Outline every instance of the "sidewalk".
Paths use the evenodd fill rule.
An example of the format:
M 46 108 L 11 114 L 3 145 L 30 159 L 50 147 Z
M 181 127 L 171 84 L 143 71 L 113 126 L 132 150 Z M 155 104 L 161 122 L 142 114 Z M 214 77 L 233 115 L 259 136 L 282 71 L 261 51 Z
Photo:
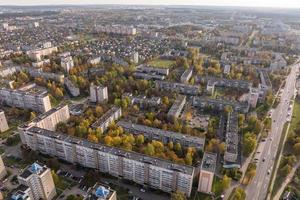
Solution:
M 298 163 L 293 167 L 291 171 L 286 178 L 277 192 L 273 199 L 275 200 L 279 200 L 281 196 L 281 195 L 284 191 L 288 184 L 291 182 L 294 175 L 296 171 L 300 166 L 300 161 L 298 161 Z

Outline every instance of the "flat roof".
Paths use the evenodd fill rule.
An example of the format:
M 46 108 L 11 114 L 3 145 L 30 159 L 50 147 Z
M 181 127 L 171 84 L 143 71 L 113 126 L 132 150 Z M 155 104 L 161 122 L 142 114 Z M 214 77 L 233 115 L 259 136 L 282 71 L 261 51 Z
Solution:
M 163 168 L 180 172 L 187 174 L 192 175 L 194 171 L 194 167 L 182 164 L 173 163 L 173 162 L 159 158 L 153 157 L 143 154 L 135 152 L 129 151 L 114 147 L 110 147 L 105 145 L 101 143 L 94 143 L 89 141 L 85 139 L 75 137 L 64 134 L 62 134 L 52 131 L 44 129 L 37 127 L 32 127 L 27 130 L 27 132 L 33 133 L 62 141 L 68 143 L 82 146 L 88 148 L 111 154 L 144 163 L 148 163 L 158 167 L 162 167 Z

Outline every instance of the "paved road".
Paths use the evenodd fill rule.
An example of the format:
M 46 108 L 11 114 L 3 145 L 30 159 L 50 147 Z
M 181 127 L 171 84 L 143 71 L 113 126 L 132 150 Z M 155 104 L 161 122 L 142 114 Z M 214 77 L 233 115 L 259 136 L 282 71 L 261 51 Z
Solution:
M 285 121 L 286 123 L 287 116 L 290 100 L 293 97 L 295 90 L 296 72 L 300 65 L 298 64 L 293 66 L 291 72 L 287 78 L 285 86 L 283 89 L 281 100 L 278 106 L 273 112 L 272 117 L 272 121 L 273 121 L 271 130 L 265 142 L 260 143 L 259 145 L 263 145 L 261 149 L 262 150 L 259 163 L 257 165 L 257 173 L 255 177 L 248 187 L 246 188 L 247 200 L 263 200 L 267 197 L 268 187 L 270 180 L 270 175 L 268 175 L 268 170 L 272 171 L 274 164 L 274 159 L 276 155 L 282 132 Z M 266 160 L 263 162 L 263 158 Z

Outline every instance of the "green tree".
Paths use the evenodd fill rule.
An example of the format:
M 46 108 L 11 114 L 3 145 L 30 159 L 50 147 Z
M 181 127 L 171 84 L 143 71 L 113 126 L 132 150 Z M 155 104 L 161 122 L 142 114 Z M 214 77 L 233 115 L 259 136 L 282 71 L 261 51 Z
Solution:
M 293 145 L 293 150 L 294 154 L 299 155 L 300 155 L 300 142 Z
M 144 135 L 141 134 L 137 136 L 136 141 L 137 144 L 140 145 L 144 144 Z
M 171 194 L 171 200 L 187 200 L 187 199 L 184 193 L 180 191 L 177 191 Z
M 145 154 L 152 156 L 155 155 L 155 150 L 154 146 L 150 143 L 148 143 L 146 147 L 144 149 Z
M 229 188 L 231 183 L 231 178 L 226 175 L 224 175 L 221 182 L 222 183 L 222 187 L 223 191 Z
M 243 144 L 243 153 L 245 156 L 249 156 L 253 151 L 257 143 L 256 139 L 256 135 L 249 132 L 248 131 L 245 135 L 244 133 Z
M 232 200 L 242 200 L 246 199 L 246 194 L 243 188 L 238 187 L 236 188 L 235 189 L 233 193 L 233 195 L 231 199 Z

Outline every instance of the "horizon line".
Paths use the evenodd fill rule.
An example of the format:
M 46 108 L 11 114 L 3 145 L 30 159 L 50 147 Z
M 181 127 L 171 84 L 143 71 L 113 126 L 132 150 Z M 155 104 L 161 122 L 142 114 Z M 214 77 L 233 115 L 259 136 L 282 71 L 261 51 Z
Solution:
M 127 3 L 129 4 L 123 3 L 100 3 L 102 4 L 94 3 L 63 3 L 61 4 L 0 4 L 0 7 L 29 7 L 48 6 L 48 7 L 63 6 L 110 6 L 108 5 L 115 6 L 197 6 L 202 7 L 200 6 L 207 7 L 224 7 L 243 8 L 253 8 L 257 9 L 261 8 L 276 9 L 300 9 L 300 7 L 289 7 L 269 6 L 262 6 L 242 5 L 227 5 L 207 4 L 133 4 Z

